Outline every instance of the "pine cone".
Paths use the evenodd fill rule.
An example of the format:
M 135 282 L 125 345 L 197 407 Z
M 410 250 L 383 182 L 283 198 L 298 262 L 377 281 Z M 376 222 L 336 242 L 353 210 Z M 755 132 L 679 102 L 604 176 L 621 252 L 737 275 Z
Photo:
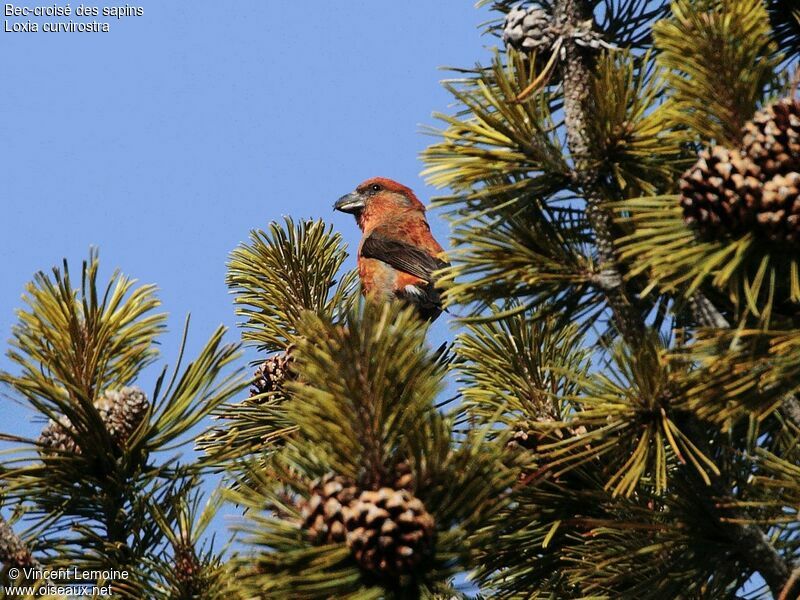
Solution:
M 698 162 L 683 175 L 680 183 L 681 203 L 685 222 L 696 227 L 701 235 L 716 238 L 750 231 L 773 242 L 800 244 L 800 101 L 787 97 L 758 112 L 744 127 L 741 151 L 716 147 L 700 153 Z
M 80 449 L 76 444 L 74 439 L 68 432 L 71 428 L 71 424 L 69 420 L 66 416 L 62 416 L 56 421 L 51 419 L 43 429 L 39 437 L 38 442 L 44 449 L 54 449 L 59 452 L 63 453 L 80 454 Z
M 742 151 L 759 166 L 767 180 L 778 174 L 800 171 L 800 101 L 790 98 L 785 98 L 756 113 L 751 121 L 744 126 Z
M 106 391 L 96 405 L 111 436 L 120 447 L 124 447 L 130 437 L 143 420 L 149 407 L 149 403 L 144 393 L 137 387 L 125 387 L 119 391 Z
M 776 175 L 764 184 L 761 207 L 757 216 L 757 220 L 765 236 L 772 241 L 795 243 L 800 242 L 800 173 L 795 171 L 784 175 Z
M 539 4 L 533 4 L 527 8 L 520 6 L 511 9 L 506 16 L 502 32 L 502 39 L 507 47 L 511 47 L 519 51 L 528 52 L 547 53 L 553 45 L 557 37 L 552 27 L 553 16 Z
M 335 475 L 328 475 L 313 485 L 310 497 L 302 503 L 300 508 L 303 519 L 302 526 L 307 532 L 314 544 L 343 543 L 346 539 L 345 518 L 345 509 L 355 498 L 357 494 L 357 488 L 345 478 Z
M 347 542 L 360 566 L 367 571 L 377 575 L 394 577 L 410 574 L 432 555 L 435 532 L 435 522 L 421 501 L 408 491 L 384 487 L 376 491 L 363 491 L 346 511 Z
M 680 182 L 681 202 L 685 222 L 697 228 L 700 234 L 709 237 L 719 237 L 743 232 L 750 228 L 761 200 L 762 174 L 757 164 L 737 151 L 732 151 L 720 146 L 713 146 L 710 151 L 704 150 L 699 153 L 699 158 L 695 165 L 683 174 Z
M 125 387 L 119 391 L 107 390 L 94 404 L 111 437 L 119 447 L 124 447 L 130 437 L 145 417 L 149 407 L 149 403 L 144 393 L 137 387 Z M 43 430 L 39 438 L 39 442 L 44 448 L 53 449 L 61 452 L 78 454 L 82 453 L 69 431 L 73 431 L 71 423 L 65 415 L 57 421 L 50 420 Z
M 15 567 L 20 569 L 33 566 L 38 565 L 38 561 L 34 558 L 24 542 L 16 534 L 4 519 L 0 516 L 0 561 L 3 565 Z
M 204 580 L 203 573 L 203 568 L 195 552 L 194 548 L 191 544 L 182 542 L 174 546 L 175 576 L 175 580 L 183 593 L 182 597 L 202 597 L 203 592 L 205 592 L 207 587 Z
M 273 355 L 264 361 L 257 369 L 254 374 L 254 378 L 250 393 L 250 398 L 260 395 L 281 390 L 285 381 L 289 381 L 295 379 L 296 375 L 292 369 L 292 364 L 294 360 L 291 345 L 285 352 Z

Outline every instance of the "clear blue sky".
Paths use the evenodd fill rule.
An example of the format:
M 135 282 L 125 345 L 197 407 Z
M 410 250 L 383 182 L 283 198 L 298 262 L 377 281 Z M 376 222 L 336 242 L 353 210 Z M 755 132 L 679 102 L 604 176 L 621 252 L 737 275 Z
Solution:
M 241 0 L 234 2 L 141 0 L 145 15 L 111 22 L 110 33 L 0 33 L 0 71 L 4 87 L 0 100 L 0 206 L 0 335 L 7 340 L 23 288 L 36 270 L 49 268 L 67 256 L 76 269 L 91 245 L 99 246 L 105 273 L 115 266 L 144 282 L 158 284 L 172 332 L 163 340 L 164 358 L 172 360 L 183 318 L 190 311 L 193 323 L 190 350 L 197 349 L 218 323 L 236 324 L 224 281 L 226 256 L 253 229 L 285 215 L 326 218 L 354 245 L 358 233 L 350 216 L 332 212 L 331 204 L 360 181 L 374 175 L 390 176 L 414 188 L 426 203 L 433 191 L 420 181 L 418 154 L 432 139 L 419 133 L 419 125 L 432 123 L 431 111 L 446 109 L 450 99 L 439 84 L 442 65 L 469 66 L 486 53 L 477 25 L 487 17 L 466 0 L 312 2 Z M 4 425 L 22 433 L 34 433 L 27 414 L 4 402 Z M 434 230 L 444 243 L 447 227 L 434 216 Z M 10 367 L 3 355 L 0 368 Z

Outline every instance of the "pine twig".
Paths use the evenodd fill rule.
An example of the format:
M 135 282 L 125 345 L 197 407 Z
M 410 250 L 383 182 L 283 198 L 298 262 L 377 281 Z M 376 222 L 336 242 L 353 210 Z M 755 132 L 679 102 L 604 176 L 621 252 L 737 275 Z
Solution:
M 703 507 L 729 541 L 734 550 L 754 572 L 758 572 L 770 588 L 774 597 L 778 596 L 786 584 L 794 565 L 782 557 L 762 529 L 757 524 L 747 523 L 748 515 L 722 508 L 721 504 L 729 505 L 729 502 L 719 502 L 729 499 L 729 494 L 719 477 L 714 477 L 708 486 L 697 471 L 688 467 L 697 487 L 701 489 L 709 486 L 711 494 L 698 493 L 697 496 Z M 703 432 L 698 420 L 690 417 L 686 425 L 686 431 L 694 441 L 706 444 L 707 437 Z M 711 493 L 717 498 L 717 502 L 713 501 Z M 709 453 L 708 449 L 704 448 L 703 453 Z
M 690 297 L 689 301 L 693 316 L 696 322 L 703 327 L 710 327 L 724 329 L 729 328 L 730 324 L 705 295 L 698 291 Z
M 749 564 L 759 573 L 776 596 L 780 593 L 790 576 L 789 567 L 787 563 L 774 548 L 769 539 L 761 528 L 753 524 L 726 523 L 726 529 L 730 530 L 730 537 L 739 547 L 738 552 L 741 554 L 745 553 Z
M 587 216 L 596 236 L 600 271 L 596 280 L 606 297 L 618 329 L 628 344 L 634 348 L 640 345 L 645 329 L 642 315 L 626 293 L 623 276 L 614 251 L 613 218 L 604 201 L 600 184 L 600 174 L 591 161 L 586 118 L 583 102 L 589 96 L 591 87 L 590 51 L 577 43 L 568 33 L 592 16 L 587 0 L 559 0 L 555 11 L 561 30 L 567 32 L 562 45 L 565 60 L 563 66 L 564 110 L 568 146 L 574 162 L 574 178 L 583 191 L 587 204 Z
M 800 566 L 795 568 L 785 586 L 776 600 L 791 600 L 796 597 L 800 596 Z M 797 593 L 793 595 L 793 591 Z
M 783 403 L 783 409 L 784 416 L 790 420 L 799 430 L 800 428 L 800 402 L 794 392 L 792 392 L 785 397 Z

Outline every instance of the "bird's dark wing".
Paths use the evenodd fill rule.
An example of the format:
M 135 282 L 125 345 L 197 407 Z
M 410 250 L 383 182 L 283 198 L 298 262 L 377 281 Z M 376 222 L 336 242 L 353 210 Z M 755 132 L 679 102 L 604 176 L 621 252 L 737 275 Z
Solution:
M 428 282 L 432 282 L 432 273 L 449 265 L 449 263 L 436 257 L 417 247 L 401 241 L 377 235 L 373 233 L 364 240 L 361 246 L 360 255 L 365 258 L 376 259 L 386 263 L 396 269 L 413 275 Z

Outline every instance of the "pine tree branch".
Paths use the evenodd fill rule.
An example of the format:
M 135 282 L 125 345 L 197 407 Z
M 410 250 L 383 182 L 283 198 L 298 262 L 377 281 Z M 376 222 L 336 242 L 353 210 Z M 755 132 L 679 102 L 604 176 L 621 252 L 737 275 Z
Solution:
M 793 565 L 781 556 L 763 530 L 758 525 L 739 522 L 747 519 L 747 515 L 734 510 L 726 509 L 720 507 L 731 499 L 720 479 L 716 478 L 711 481 L 711 492 L 717 499 L 716 503 L 711 495 L 700 492 L 696 495 L 703 507 L 719 528 L 722 534 L 726 537 L 734 551 L 753 572 L 758 572 L 770 588 L 773 596 L 777 598 L 789 579 Z M 707 487 L 695 470 L 694 475 L 696 485 L 701 488 Z
M 800 596 L 800 565 L 794 569 L 794 570 L 785 586 L 776 600 L 790 600 L 794 597 Z M 796 595 L 793 595 L 793 591 L 795 591 Z
M 758 572 L 770 588 L 773 594 L 777 598 L 788 581 L 793 565 L 779 554 L 763 530 L 757 525 L 726 521 L 730 516 L 722 514 L 721 510 L 709 498 L 707 507 L 718 523 L 736 551 L 753 571 Z M 712 489 L 718 490 L 719 484 L 715 481 Z
M 696 496 L 703 508 L 714 521 L 735 551 L 753 572 L 758 572 L 770 588 L 773 596 L 777 598 L 788 581 L 794 565 L 782 557 L 763 530 L 758 525 L 745 522 L 749 519 L 747 514 L 727 507 L 732 505 L 733 501 L 727 488 L 719 477 L 712 476 L 710 484 L 703 480 L 697 470 L 686 466 L 699 491 Z M 699 421 L 690 416 L 685 425 L 685 429 L 695 443 L 699 443 L 707 456 L 711 456 L 711 450 L 708 446 L 708 438 Z M 710 494 L 703 494 L 704 487 L 710 490 Z
M 689 301 L 693 316 L 696 322 L 703 327 L 710 327 L 723 329 L 731 327 L 727 320 L 708 299 L 703 293 L 698 291 L 690 297 Z
M 591 17 L 591 8 L 587 0 L 558 0 L 555 11 L 559 27 L 564 32 L 563 47 L 565 60 L 563 67 L 564 109 L 568 146 L 574 162 L 574 178 L 583 191 L 587 205 L 587 215 L 596 237 L 600 271 L 594 281 L 603 292 L 613 313 L 616 325 L 626 342 L 634 348 L 640 345 L 645 329 L 641 311 L 634 305 L 626 291 L 622 272 L 614 251 L 613 216 L 604 204 L 605 199 L 600 186 L 600 173 L 591 160 L 586 111 L 583 102 L 590 95 L 592 74 L 590 68 L 591 58 L 589 50 L 578 45 L 569 32 L 578 30 L 580 24 Z
M 783 403 L 783 409 L 784 416 L 790 420 L 799 430 L 800 428 L 800 402 L 794 392 L 792 392 L 785 397 Z

